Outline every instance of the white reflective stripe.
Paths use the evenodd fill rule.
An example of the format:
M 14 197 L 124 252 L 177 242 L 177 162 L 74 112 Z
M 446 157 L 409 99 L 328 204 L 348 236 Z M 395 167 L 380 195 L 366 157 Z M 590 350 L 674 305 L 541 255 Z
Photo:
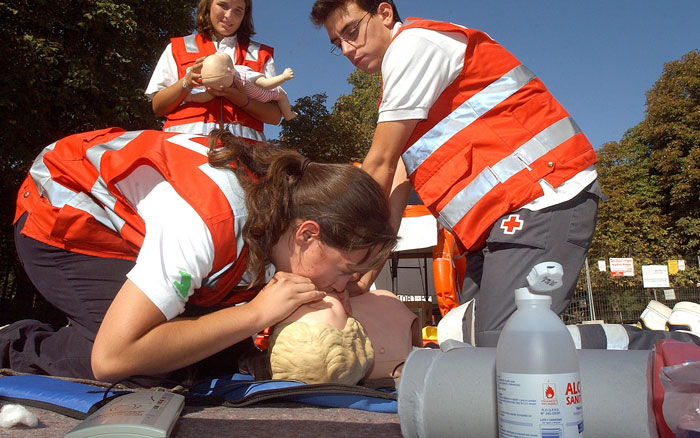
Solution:
M 236 238 L 236 261 L 240 257 L 244 244 L 242 229 L 247 219 L 248 213 L 245 204 L 245 194 L 234 172 L 228 169 L 221 169 L 212 167 L 206 163 L 198 167 L 204 173 L 213 181 L 214 181 L 224 194 L 234 214 L 234 231 Z M 235 261 L 226 265 L 219 271 L 208 276 L 203 282 L 204 285 L 213 289 L 221 275 L 234 265 Z
M 95 169 L 100 173 L 101 160 L 104 153 L 111 150 L 119 150 L 139 135 L 140 135 L 142 131 L 127 131 L 115 138 L 107 142 L 90 147 L 86 152 L 86 157 Z
M 77 193 L 61 185 L 52 180 L 50 172 L 43 161 L 44 155 L 55 147 L 55 142 L 43 149 L 34 161 L 30 169 L 29 173 L 40 195 L 48 200 L 50 204 L 60 208 L 70 201 Z
M 162 129 L 167 132 L 179 132 L 188 134 L 205 135 L 218 128 L 218 123 L 214 122 L 210 123 L 198 122 L 193 123 L 181 124 L 167 127 L 167 128 Z M 231 132 L 235 136 L 245 138 L 256 141 L 263 142 L 267 141 L 264 134 L 254 129 L 238 124 L 225 123 L 224 128 Z
M 246 58 L 247 61 L 257 62 L 258 61 L 259 53 L 261 45 L 260 43 L 254 41 L 250 41 L 249 44 L 247 51 Z
M 576 349 L 581 349 L 581 334 L 578 326 L 574 325 L 568 325 L 566 326 L 574 342 Z
M 98 204 L 86 194 L 81 192 L 76 193 L 53 180 L 43 160 L 44 154 L 53 149 L 56 142 L 42 151 L 30 170 L 30 174 L 40 194 L 46 198 L 55 207 L 62 208 L 67 205 L 85 212 L 107 227 L 116 232 L 120 231 L 125 222 L 113 211 L 117 200 L 113 195 L 106 190 L 106 185 L 101 177 L 97 178 L 90 192 L 104 207 Z M 102 154 L 108 150 L 120 149 L 141 132 L 127 132 L 106 143 L 91 147 L 86 152 L 86 157 L 99 173 Z
M 245 194 L 234 172 L 230 169 L 225 169 L 215 168 L 207 164 L 203 164 L 198 168 L 206 175 L 219 187 L 226 198 L 235 217 L 234 225 L 234 229 L 237 241 L 237 255 L 239 255 L 244 245 L 242 230 L 248 215 L 245 205 Z
M 546 128 L 492 167 L 486 167 L 464 188 L 451 199 L 440 212 L 441 222 L 451 229 L 491 190 L 499 183 L 503 183 L 523 169 L 529 169 L 529 165 L 581 131 L 577 124 L 569 117 L 565 117 Z
M 427 132 L 402 154 L 404 162 L 410 175 L 439 148 L 455 135 L 467 127 L 481 116 L 508 98 L 533 79 L 535 75 L 523 65 L 519 65 L 489 85 L 462 104 Z
M 176 144 L 180 146 L 207 157 L 209 148 L 199 143 L 192 141 L 192 134 L 180 134 L 169 138 L 168 141 L 171 143 Z
M 629 344 L 629 337 L 623 325 L 619 324 L 600 324 L 606 334 L 607 342 L 607 350 L 628 350 Z
M 197 47 L 196 38 L 196 34 L 192 34 L 184 37 L 185 48 L 187 53 L 197 53 L 199 52 L 199 48 Z
M 113 231 L 119 233 L 125 221 L 114 213 L 113 209 L 107 209 L 98 204 L 85 193 L 83 192 L 79 192 L 65 205 L 69 205 L 90 215 L 96 220 Z

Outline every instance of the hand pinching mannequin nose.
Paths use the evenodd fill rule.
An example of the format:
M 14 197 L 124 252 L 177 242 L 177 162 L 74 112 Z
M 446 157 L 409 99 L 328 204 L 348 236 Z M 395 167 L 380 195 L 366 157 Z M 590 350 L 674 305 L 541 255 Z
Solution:
M 234 65 L 231 57 L 220 51 L 205 58 L 202 65 L 202 84 L 211 89 L 219 90 L 231 87 L 234 83 L 234 78 L 243 88 L 248 96 L 261 102 L 277 101 L 285 120 L 290 120 L 297 116 L 296 112 L 292 111 L 287 93 L 279 86 L 294 77 L 292 68 L 286 68 L 282 74 L 268 78 L 262 74 L 242 65 Z M 212 94 L 204 92 L 196 93 L 192 92 L 185 101 L 198 102 L 206 102 L 214 98 Z
M 390 292 L 376 290 L 350 298 L 353 316 L 347 315 L 340 301 L 335 294 L 329 293 L 322 301 L 305 304 L 273 328 L 269 349 L 272 378 L 298 380 L 308 383 L 334 383 L 355 384 L 366 377 L 372 379 L 397 376 L 395 371 L 410 353 L 412 346 L 420 346 L 420 333 L 416 316 Z

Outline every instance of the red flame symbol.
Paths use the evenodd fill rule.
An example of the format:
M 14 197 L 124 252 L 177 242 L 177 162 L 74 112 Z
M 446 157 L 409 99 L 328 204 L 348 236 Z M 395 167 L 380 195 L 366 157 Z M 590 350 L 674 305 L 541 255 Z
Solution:
M 551 386 L 548 386 L 546 390 L 545 391 L 545 395 L 547 399 L 552 399 L 555 395 L 554 391 Z

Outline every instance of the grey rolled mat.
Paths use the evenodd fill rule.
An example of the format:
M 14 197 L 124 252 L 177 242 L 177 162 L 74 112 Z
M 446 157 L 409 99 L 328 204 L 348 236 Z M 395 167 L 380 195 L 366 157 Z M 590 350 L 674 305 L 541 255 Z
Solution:
M 471 437 L 498 437 L 496 390 L 496 348 L 477 348 L 451 341 L 442 345 L 442 349 L 416 349 L 409 355 L 403 369 L 398 388 L 398 409 L 402 434 L 405 438 L 420 437 L 430 438 Z M 634 438 L 658 437 L 652 407 L 651 352 L 647 350 L 626 351 L 600 350 L 578 350 L 580 369 L 585 437 Z

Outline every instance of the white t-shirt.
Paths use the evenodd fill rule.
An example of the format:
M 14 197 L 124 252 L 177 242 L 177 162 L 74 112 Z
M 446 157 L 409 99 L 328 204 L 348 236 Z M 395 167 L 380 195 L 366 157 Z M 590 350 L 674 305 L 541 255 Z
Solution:
M 167 319 L 171 319 L 184 311 L 187 298 L 201 285 L 202 281 L 211 272 L 214 258 L 214 248 L 212 238 L 206 225 L 197 213 L 156 170 L 149 166 L 141 166 L 115 185 L 133 206 L 146 225 L 146 233 L 134 267 L 126 276 L 161 310 Z M 185 293 L 179 293 L 177 283 Z
M 146 233 L 134 267 L 127 276 L 161 311 L 169 321 L 184 311 L 186 301 L 211 273 L 215 254 L 212 237 L 205 223 L 192 207 L 179 195 L 168 181 L 152 167 L 144 165 L 137 168 L 125 178 L 115 185 L 135 209 L 146 225 Z M 274 266 L 268 264 L 265 278 L 269 280 L 275 272 Z M 238 286 L 249 284 L 251 276 L 247 271 Z
M 467 41 L 464 34 L 451 32 L 441 32 L 425 29 L 414 28 L 405 30 L 393 40 L 385 54 L 382 64 L 383 93 L 379 111 L 378 123 L 392 121 L 417 119 L 422 120 L 427 118 L 430 109 L 440 95 L 459 75 L 463 68 Z M 589 166 L 555 189 L 544 180 L 539 180 L 545 194 L 523 207 L 532 210 L 538 210 L 564 202 L 574 197 L 598 177 L 594 166 Z M 393 30 L 394 36 L 403 23 L 396 23 Z
M 177 65 L 172 52 L 172 44 L 168 43 L 159 60 L 155 68 L 145 93 L 148 98 L 152 99 L 157 92 L 175 83 L 179 80 Z M 235 63 L 236 59 L 237 35 L 224 38 L 218 42 L 214 37 L 214 43 L 218 52 L 222 52 L 228 54 Z M 263 72 L 266 77 L 277 76 L 277 71 L 273 60 L 271 57 L 264 66 Z M 205 87 L 196 87 L 192 92 L 201 92 L 205 91 Z

